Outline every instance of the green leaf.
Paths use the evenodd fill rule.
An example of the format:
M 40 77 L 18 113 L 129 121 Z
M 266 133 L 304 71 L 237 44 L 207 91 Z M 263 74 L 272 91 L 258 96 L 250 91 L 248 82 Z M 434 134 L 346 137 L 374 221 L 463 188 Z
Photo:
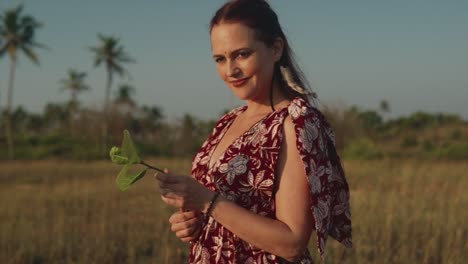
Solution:
M 130 136 L 130 134 L 128 130 L 124 130 L 123 135 L 124 133 L 124 136 L 121 148 L 121 156 L 128 158 L 130 164 L 135 164 L 140 163 L 140 159 L 137 152 L 132 140 Z
M 111 149 L 109 154 L 112 162 L 116 164 L 122 165 L 129 164 L 129 160 L 128 158 L 121 155 L 121 151 L 120 148 L 113 146 Z
M 147 170 L 148 169 L 143 169 L 143 170 L 135 174 L 129 174 L 128 171 L 131 165 L 127 163 L 122 169 L 119 173 L 116 180 L 117 185 L 121 191 L 124 191 L 128 189 L 131 185 L 140 179 L 144 176 Z

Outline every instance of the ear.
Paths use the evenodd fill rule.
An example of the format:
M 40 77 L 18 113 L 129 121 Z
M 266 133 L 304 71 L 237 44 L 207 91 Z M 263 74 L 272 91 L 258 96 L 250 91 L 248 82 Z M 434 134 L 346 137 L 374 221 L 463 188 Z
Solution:
M 280 60 L 283 54 L 284 46 L 284 40 L 281 38 L 279 37 L 274 40 L 272 48 L 273 48 L 273 53 L 274 61 L 277 62 Z

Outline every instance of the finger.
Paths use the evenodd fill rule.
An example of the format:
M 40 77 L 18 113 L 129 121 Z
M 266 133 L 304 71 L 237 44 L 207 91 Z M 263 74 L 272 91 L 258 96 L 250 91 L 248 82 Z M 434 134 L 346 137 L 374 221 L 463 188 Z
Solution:
M 178 183 L 182 181 L 183 179 L 183 177 L 177 175 L 171 174 L 158 173 L 155 177 L 160 183 Z
M 192 241 L 198 238 L 199 237 L 192 236 L 188 236 L 190 237 L 180 238 L 181 241 L 187 243 Z
M 199 212 L 192 210 L 191 211 L 181 212 L 176 212 L 170 216 L 169 221 L 171 224 L 176 223 L 183 222 L 198 217 Z
M 186 238 L 180 238 L 181 241 L 187 243 L 195 239 L 192 237 L 188 237 Z
M 168 198 L 164 196 L 161 196 L 161 197 L 163 201 L 164 202 L 169 205 L 172 206 L 179 208 L 183 206 L 183 202 L 181 200 L 173 198 Z
M 192 233 L 192 234 L 185 237 L 179 237 L 180 240 L 184 242 L 188 242 L 192 241 L 196 239 L 200 236 L 202 229 L 200 226 L 199 228 L 195 228 L 195 229 Z
M 196 218 L 192 218 L 192 219 L 182 222 L 177 222 L 172 224 L 171 229 L 174 232 L 183 231 L 181 230 L 191 229 L 193 233 L 193 231 L 199 224 L 199 220 Z
M 160 183 L 160 190 L 163 190 L 171 192 L 176 194 L 182 197 L 186 197 L 189 196 L 190 190 L 188 186 L 184 183 L 169 184 L 165 183 Z
M 178 200 L 180 200 L 184 198 L 179 194 L 169 190 L 165 190 L 161 192 L 161 196 L 165 197 L 166 198 Z
M 190 237 L 194 232 L 195 230 L 195 228 L 186 228 L 188 229 L 184 229 L 176 232 L 176 236 L 181 239 L 184 238 Z
M 169 188 L 165 187 L 167 188 L 160 188 L 160 194 L 166 196 L 174 198 L 178 198 L 183 199 L 183 198 L 188 197 L 187 196 L 186 192 L 179 190 L 176 189 L 178 188 Z

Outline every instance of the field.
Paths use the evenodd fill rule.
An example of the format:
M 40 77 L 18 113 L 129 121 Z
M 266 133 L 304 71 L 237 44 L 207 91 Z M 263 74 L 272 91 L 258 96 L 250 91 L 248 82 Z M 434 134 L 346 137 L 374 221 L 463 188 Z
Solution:
M 152 175 L 148 175 L 127 192 L 120 192 L 116 187 L 114 180 L 119 168 L 109 162 L 25 161 L 19 162 L 0 162 L 0 263 L 184 263 L 187 256 L 187 246 L 181 242 L 170 232 L 168 218 L 173 209 L 162 204 Z M 351 191 L 351 200 L 353 223 L 354 249 L 348 250 L 329 239 L 326 263 L 464 263 L 468 258 L 468 162 L 410 161 L 384 160 L 385 161 L 344 162 Z M 174 172 L 189 172 L 189 160 L 152 160 L 151 163 L 166 166 Z M 312 238 L 310 246 L 312 254 L 316 256 L 315 243 Z

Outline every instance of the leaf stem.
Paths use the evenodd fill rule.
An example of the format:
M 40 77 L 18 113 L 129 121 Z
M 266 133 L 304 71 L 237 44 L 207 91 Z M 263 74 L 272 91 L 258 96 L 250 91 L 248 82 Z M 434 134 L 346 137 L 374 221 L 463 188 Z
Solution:
M 141 164 L 151 169 L 158 171 L 162 173 L 166 173 L 164 171 L 156 167 L 150 165 L 146 163 L 142 160 L 141 159 L 140 164 Z

